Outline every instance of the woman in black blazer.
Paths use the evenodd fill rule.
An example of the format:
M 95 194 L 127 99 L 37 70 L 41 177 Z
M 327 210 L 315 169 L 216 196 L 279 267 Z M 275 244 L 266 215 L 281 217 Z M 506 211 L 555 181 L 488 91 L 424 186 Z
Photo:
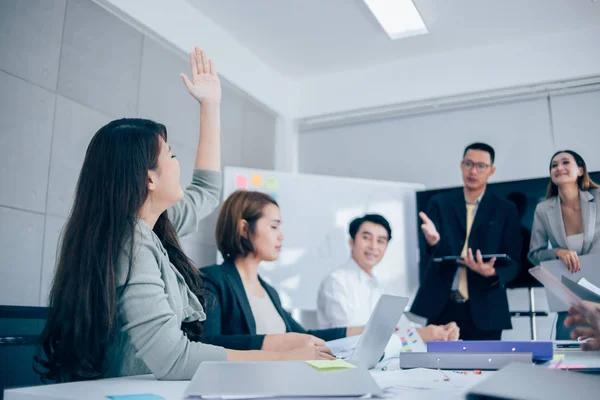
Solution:
M 280 229 L 281 219 L 278 203 L 270 196 L 259 192 L 241 190 L 233 193 L 224 203 L 219 214 L 216 231 L 217 246 L 226 262 L 201 269 L 205 288 L 207 318 L 204 323 L 203 342 L 240 350 L 261 350 L 283 351 L 311 344 L 321 347 L 328 341 L 362 333 L 363 327 L 341 328 L 307 331 L 298 323 L 282 307 L 280 299 L 275 289 L 262 280 L 258 273 L 258 267 L 261 261 L 273 261 L 277 259 L 282 245 L 283 237 Z

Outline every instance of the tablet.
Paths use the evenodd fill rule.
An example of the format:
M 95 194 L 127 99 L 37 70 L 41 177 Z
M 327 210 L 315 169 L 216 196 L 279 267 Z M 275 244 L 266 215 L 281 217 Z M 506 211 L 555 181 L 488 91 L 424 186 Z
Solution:
M 548 270 L 541 266 L 536 266 L 536 267 L 529 269 L 529 273 L 542 283 L 546 289 L 550 291 L 569 307 L 581 305 L 583 300 L 575 294 L 557 278 L 548 271 Z
M 512 261 L 509 255 L 505 254 L 482 254 L 482 259 L 486 262 L 490 260 L 495 257 L 497 261 L 508 262 Z M 461 260 L 465 257 L 461 256 L 445 256 L 443 257 L 437 257 L 432 260 L 435 262 L 439 262 L 452 261 Z M 476 257 L 475 253 L 474 255 L 475 259 Z

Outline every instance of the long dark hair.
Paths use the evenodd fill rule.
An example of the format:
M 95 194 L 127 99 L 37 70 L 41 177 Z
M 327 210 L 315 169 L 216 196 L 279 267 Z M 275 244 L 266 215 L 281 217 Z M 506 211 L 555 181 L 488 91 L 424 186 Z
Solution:
M 137 214 L 148 196 L 148 171 L 157 168 L 161 139 L 167 141 L 167 132 L 164 125 L 148 120 L 127 118 L 110 122 L 98 131 L 89 144 L 79 178 L 72 210 L 63 232 L 49 302 L 49 312 L 46 325 L 40 337 L 40 354 L 34 360 L 34 368 L 44 381 L 63 382 L 101 378 L 105 371 L 105 355 L 117 328 L 117 297 L 126 289 L 127 283 L 117 291 L 117 273 L 118 259 L 126 243 L 131 243 L 129 262 L 130 267 L 134 256 L 134 240 L 126 240 L 133 237 Z M 202 294 L 202 282 L 198 271 L 182 251 L 177 235 L 165 211 L 159 218 L 153 229 L 167 251 L 171 262 L 183 276 L 193 293 Z M 198 340 L 202 330 L 200 321 L 181 325 L 190 340 Z
M 572 155 L 578 167 L 582 168 L 583 172 L 582 176 L 578 177 L 577 183 L 580 190 L 585 191 L 596 188 L 599 188 L 600 186 L 593 181 L 590 177 L 588 171 L 587 166 L 583 158 L 579 154 L 572 150 L 562 150 L 556 152 L 550 159 L 549 169 L 550 173 L 552 169 L 552 161 L 556 155 L 562 153 L 566 153 Z M 550 198 L 558 195 L 558 186 L 552 181 L 552 177 L 550 179 L 546 194 L 546 198 Z

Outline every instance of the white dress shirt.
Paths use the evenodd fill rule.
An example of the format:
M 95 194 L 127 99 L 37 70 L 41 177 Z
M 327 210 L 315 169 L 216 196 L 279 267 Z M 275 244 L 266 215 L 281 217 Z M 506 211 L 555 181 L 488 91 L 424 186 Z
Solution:
M 346 263 L 332 271 L 322 282 L 319 289 L 317 301 L 317 322 L 320 329 L 339 327 L 361 326 L 366 324 L 379 299 L 385 291 L 374 273 L 376 267 L 371 271 L 371 275 L 367 274 L 351 257 Z
M 379 299 L 385 292 L 384 286 L 374 273 L 376 267 L 372 269 L 369 276 L 351 257 L 346 263 L 332 271 L 322 282 L 319 289 L 317 301 L 317 322 L 320 329 L 342 327 L 365 326 Z M 402 352 L 412 351 L 425 352 L 426 347 L 415 326 L 404 314 L 398 324 L 396 334 L 392 336 L 386 348 L 386 354 L 392 355 Z

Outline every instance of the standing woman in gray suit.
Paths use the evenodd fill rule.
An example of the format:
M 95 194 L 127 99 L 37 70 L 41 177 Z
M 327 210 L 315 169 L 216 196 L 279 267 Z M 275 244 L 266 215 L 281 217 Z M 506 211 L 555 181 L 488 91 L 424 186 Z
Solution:
M 550 165 L 550 180 L 545 200 L 537 205 L 534 218 L 529 255 L 529 260 L 536 266 L 542 261 L 557 259 L 561 259 L 570 272 L 580 271 L 579 256 L 595 252 L 600 252 L 600 210 L 598 210 L 600 202 L 600 186 L 590 179 L 585 162 L 581 156 L 572 150 L 564 150 L 553 154 Z M 563 325 L 568 312 L 559 312 L 556 331 L 556 340 L 570 340 L 570 330 Z

